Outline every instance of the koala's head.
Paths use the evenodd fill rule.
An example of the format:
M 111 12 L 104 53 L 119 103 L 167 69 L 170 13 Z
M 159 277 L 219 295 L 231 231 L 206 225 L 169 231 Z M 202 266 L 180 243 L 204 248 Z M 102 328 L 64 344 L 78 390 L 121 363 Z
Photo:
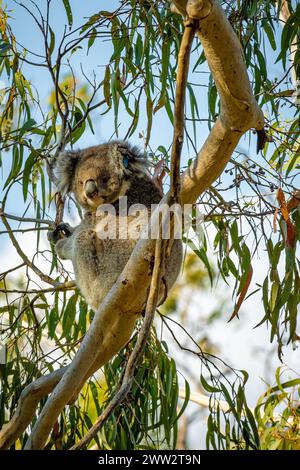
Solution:
M 67 151 L 60 154 L 57 160 L 55 169 L 59 183 L 59 191 L 63 194 L 73 192 L 78 202 L 83 208 L 91 210 L 96 210 L 99 205 L 104 204 L 113 203 L 121 196 L 125 195 L 129 188 L 134 178 L 144 176 L 146 171 L 147 161 L 144 155 L 136 147 L 132 147 L 126 142 L 118 141 L 115 141 L 92 147 L 79 151 Z

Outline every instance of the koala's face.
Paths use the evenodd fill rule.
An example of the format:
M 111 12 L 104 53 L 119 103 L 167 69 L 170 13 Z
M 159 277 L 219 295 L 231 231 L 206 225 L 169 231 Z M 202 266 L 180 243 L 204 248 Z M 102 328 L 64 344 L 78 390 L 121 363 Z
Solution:
M 115 202 L 120 196 L 125 194 L 129 187 L 128 181 L 126 179 L 125 169 L 123 162 L 122 154 L 118 151 L 116 146 L 103 146 L 89 149 L 82 152 L 82 156 L 77 165 L 75 171 L 74 180 L 72 186 L 72 191 L 75 195 L 80 205 L 86 208 L 95 209 L 100 205 Z
M 69 191 L 73 192 L 79 204 L 84 208 L 90 210 L 96 210 L 99 205 L 113 203 L 121 196 L 125 195 L 130 187 L 131 181 L 134 175 L 141 176 L 145 171 L 145 160 L 138 152 L 135 148 L 131 148 L 126 142 L 113 142 L 89 148 L 78 152 L 67 152 L 61 155 L 58 159 L 57 165 L 58 175 L 60 182 L 60 191 L 65 193 Z

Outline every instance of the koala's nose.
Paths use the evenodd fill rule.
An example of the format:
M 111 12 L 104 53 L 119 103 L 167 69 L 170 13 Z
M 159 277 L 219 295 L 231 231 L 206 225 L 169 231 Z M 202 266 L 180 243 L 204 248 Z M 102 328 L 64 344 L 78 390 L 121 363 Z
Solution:
M 96 182 L 94 180 L 90 179 L 91 180 L 86 181 L 85 186 L 85 192 L 87 197 L 91 197 L 97 193 L 98 191 Z
M 103 186 L 107 185 L 108 181 L 109 183 L 110 177 L 105 175 L 106 176 L 102 176 L 100 179 L 100 185 Z

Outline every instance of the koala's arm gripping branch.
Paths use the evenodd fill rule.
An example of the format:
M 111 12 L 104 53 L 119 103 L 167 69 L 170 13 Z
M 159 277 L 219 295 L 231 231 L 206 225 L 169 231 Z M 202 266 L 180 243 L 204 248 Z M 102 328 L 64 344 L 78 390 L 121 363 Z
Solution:
M 58 241 L 55 245 L 55 250 L 60 259 L 72 259 L 73 249 L 73 241 L 71 237 L 69 237 Z

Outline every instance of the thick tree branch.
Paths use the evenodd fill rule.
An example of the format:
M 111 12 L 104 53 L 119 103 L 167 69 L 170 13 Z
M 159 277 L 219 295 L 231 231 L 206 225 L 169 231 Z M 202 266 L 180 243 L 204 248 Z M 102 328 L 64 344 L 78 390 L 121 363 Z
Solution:
M 137 364 L 144 350 L 147 341 L 157 305 L 164 261 L 165 252 L 167 245 L 165 240 L 157 239 L 155 247 L 154 266 L 145 313 L 145 318 L 136 344 L 127 364 L 121 386 L 117 393 L 86 435 L 72 448 L 72 450 L 81 449 L 87 446 L 91 440 L 97 433 L 116 407 L 125 399 L 131 389 Z M 197 27 L 197 22 L 189 22 L 186 25 L 181 43 L 178 60 L 178 65 L 176 85 L 176 94 L 174 114 L 174 130 L 171 163 L 170 189 L 168 197 L 168 201 L 169 205 L 178 201 L 180 189 L 180 160 L 182 149 L 184 134 L 184 117 L 185 95 L 188 74 L 190 54 L 192 44 Z M 161 230 L 161 221 L 159 221 L 160 225 Z
M 183 203 L 193 203 L 217 178 L 223 171 L 242 135 L 251 128 L 264 129 L 264 120 L 262 112 L 258 106 L 252 92 L 242 52 L 241 46 L 222 9 L 216 0 L 191 0 L 183 2 L 179 2 L 181 10 L 185 2 L 188 16 L 195 19 L 199 19 L 199 26 L 198 35 L 202 45 L 220 97 L 221 107 L 221 113 L 204 145 L 190 167 L 183 176 L 181 197 Z
M 126 397 L 130 391 L 133 384 L 135 370 L 144 351 L 151 327 L 156 309 L 163 270 L 165 250 L 166 246 L 166 240 L 158 239 L 156 242 L 155 251 L 155 255 L 153 272 L 151 280 L 150 289 L 145 312 L 145 317 L 136 343 L 127 363 L 121 386 L 117 393 L 86 435 L 75 445 L 70 449 L 73 450 L 85 448 L 98 432 L 114 410 Z

